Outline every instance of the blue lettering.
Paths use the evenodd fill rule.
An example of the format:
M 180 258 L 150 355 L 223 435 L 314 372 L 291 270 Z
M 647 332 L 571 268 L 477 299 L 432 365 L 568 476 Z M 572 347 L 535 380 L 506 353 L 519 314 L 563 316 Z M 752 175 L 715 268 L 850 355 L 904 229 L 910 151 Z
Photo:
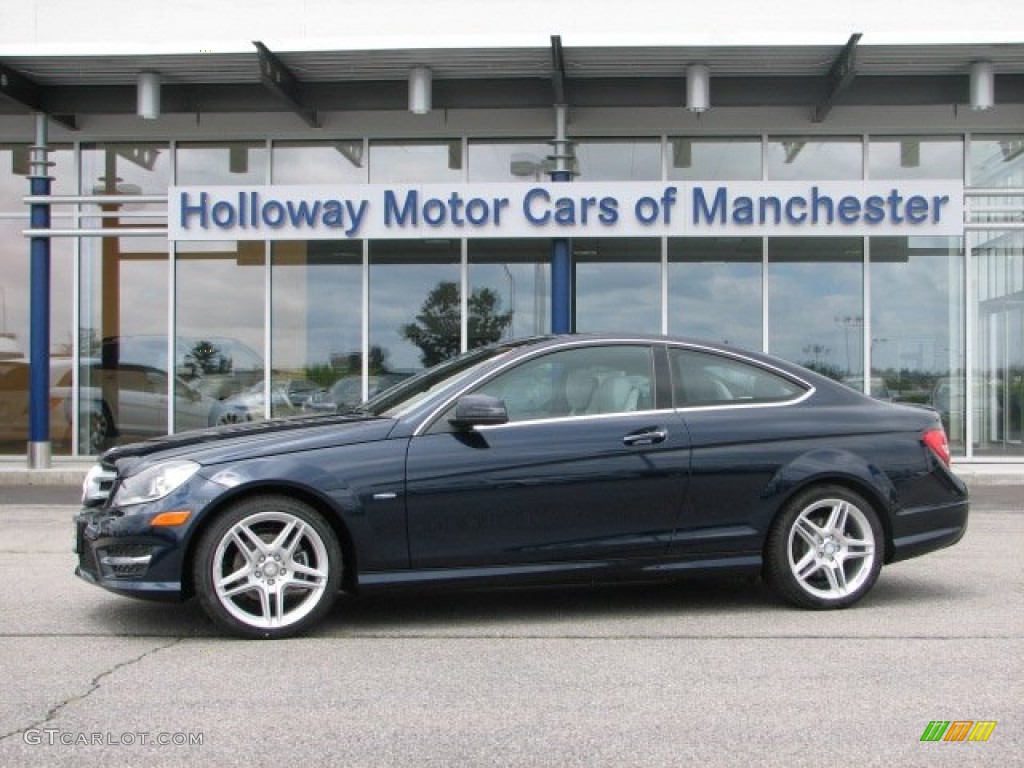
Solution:
M 860 219 L 861 213 L 861 202 L 857 197 L 851 196 L 844 196 L 840 201 L 838 207 L 838 216 L 841 222 L 848 224 L 855 223 Z
M 795 196 L 788 199 L 785 206 L 785 214 L 788 222 L 794 224 L 801 224 L 805 222 L 807 217 L 806 210 L 807 202 L 805 198 L 799 196 Z M 795 212 L 796 207 L 800 209 L 800 213 Z
M 235 207 L 226 201 L 219 201 L 211 208 L 211 218 L 214 224 L 221 228 L 230 228 L 234 226 L 236 217 Z
M 943 205 L 949 202 L 949 196 L 934 196 L 932 201 L 933 203 L 933 222 L 939 222 L 941 219 L 941 209 Z
M 726 224 L 726 215 L 727 199 L 725 187 L 719 187 L 715 193 L 713 206 L 709 208 L 702 187 L 695 187 L 693 193 L 693 225 L 700 225 L 702 216 L 705 223 L 710 224 L 715 223 L 716 217 L 721 224 Z
M 773 223 L 777 225 L 781 223 L 782 209 L 780 198 L 773 196 L 759 197 L 760 209 L 759 215 L 761 224 L 765 224 L 770 210 L 773 214 Z
M 638 221 L 643 224 L 650 224 L 656 221 L 660 215 L 660 210 L 658 202 L 654 198 L 645 196 L 638 199 L 635 206 L 635 215 Z
M 748 225 L 753 223 L 754 217 L 754 206 L 753 201 L 750 197 L 744 196 L 739 196 L 734 201 L 733 206 L 732 221 L 737 224 Z
M 609 225 L 616 223 L 618 220 L 618 200 L 610 197 L 603 197 L 599 202 L 599 212 L 598 219 L 602 224 Z
M 423 205 L 422 213 L 424 221 L 429 225 L 435 227 L 443 225 L 446 219 L 447 213 L 444 201 L 436 198 L 430 198 Z
M 296 205 L 290 199 L 287 203 L 288 216 L 293 227 L 298 228 L 304 223 L 312 228 L 316 226 L 320 211 L 321 203 L 317 200 L 311 207 L 306 200 L 301 201 Z
M 345 232 L 346 236 L 351 237 L 357 234 L 361 227 L 365 215 L 369 206 L 369 202 L 365 199 L 360 201 L 359 205 L 355 206 L 352 200 L 346 201 L 346 208 L 349 214 L 350 226 Z
M 417 226 L 418 222 L 417 216 L 418 194 L 416 190 L 410 190 L 406 195 L 404 204 L 399 208 L 395 193 L 391 190 L 385 190 L 385 226 L 391 227 L 392 223 L 405 227 L 408 221 L 413 226 Z
M 824 209 L 826 221 L 827 224 L 832 224 L 834 220 L 834 204 L 832 198 L 826 195 L 820 195 L 818 186 L 813 186 L 812 191 L 811 207 L 812 209 L 812 224 L 819 224 L 819 212 Z
M 864 221 L 869 224 L 877 224 L 885 220 L 884 198 L 877 195 L 872 195 L 865 200 L 864 207 Z
M 534 188 L 527 192 L 523 199 L 523 212 L 524 216 L 531 224 L 540 225 L 548 223 L 551 217 L 550 211 L 545 209 L 540 215 L 535 215 L 533 208 L 534 199 L 540 199 L 544 203 L 550 203 L 550 196 L 546 190 L 542 188 Z
M 272 228 L 279 228 L 284 225 L 286 218 L 286 210 L 284 205 L 280 202 L 276 200 L 267 201 L 262 207 L 261 214 L 261 220 L 266 224 Z
M 194 216 L 199 216 L 199 227 L 203 229 L 208 229 L 207 213 L 208 199 L 208 194 L 204 192 L 200 193 L 198 205 L 189 205 L 189 194 L 182 191 L 180 199 L 180 225 L 182 229 L 189 229 L 189 219 Z
M 915 195 L 909 198 L 906 203 L 906 218 L 912 223 L 916 224 L 925 222 L 928 218 L 928 200 L 922 196 Z

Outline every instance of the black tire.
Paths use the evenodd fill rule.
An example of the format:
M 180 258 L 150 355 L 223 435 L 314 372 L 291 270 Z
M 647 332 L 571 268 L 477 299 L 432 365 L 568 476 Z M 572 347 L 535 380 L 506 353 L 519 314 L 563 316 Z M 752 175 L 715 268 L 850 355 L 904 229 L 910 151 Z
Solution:
M 305 504 L 289 497 L 268 495 L 246 499 L 225 510 L 201 535 L 192 565 L 196 596 L 204 611 L 217 626 L 233 634 L 248 638 L 274 639 L 302 633 L 318 622 L 331 608 L 339 592 L 343 569 L 342 552 L 335 533 L 320 514 Z
M 98 405 L 91 405 L 88 414 L 88 424 L 86 432 L 86 452 L 91 455 L 99 455 L 109 447 L 116 433 L 114 422 L 109 409 L 105 402 Z
M 774 523 L 767 540 L 765 550 L 765 576 L 769 584 L 782 599 L 801 608 L 818 609 L 844 608 L 857 602 L 870 591 L 878 577 L 884 556 L 884 537 L 877 513 L 866 499 L 845 487 L 821 484 L 803 491 L 788 502 Z

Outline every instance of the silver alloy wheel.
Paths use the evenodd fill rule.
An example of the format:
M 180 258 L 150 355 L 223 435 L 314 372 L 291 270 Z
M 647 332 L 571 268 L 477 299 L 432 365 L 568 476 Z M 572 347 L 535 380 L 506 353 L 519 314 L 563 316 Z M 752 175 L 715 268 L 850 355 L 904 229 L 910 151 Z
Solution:
M 872 576 L 876 556 L 875 539 L 870 522 L 865 514 L 856 504 L 841 498 L 821 498 L 808 505 L 798 515 L 789 529 L 787 547 L 789 568 L 798 585 L 807 593 L 824 600 L 839 600 L 857 592 Z
M 299 517 L 284 511 L 265 511 L 249 515 L 233 525 L 220 539 L 214 552 L 212 580 L 217 600 L 226 612 L 246 626 L 261 629 L 281 629 L 298 623 L 320 604 L 328 584 L 330 561 L 326 544 L 314 527 Z
M 87 440 L 88 444 L 86 450 L 93 455 L 98 455 L 104 451 L 112 431 L 111 423 L 104 406 L 99 408 L 90 408 L 89 414 Z

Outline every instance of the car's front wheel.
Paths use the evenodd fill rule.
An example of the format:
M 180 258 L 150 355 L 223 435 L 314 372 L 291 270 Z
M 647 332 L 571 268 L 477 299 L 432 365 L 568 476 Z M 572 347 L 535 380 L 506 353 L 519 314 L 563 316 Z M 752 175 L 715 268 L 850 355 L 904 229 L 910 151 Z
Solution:
M 882 565 L 884 539 L 878 517 L 871 505 L 860 495 L 840 486 L 827 485 L 812 488 L 798 495 L 787 504 L 774 524 L 766 544 L 766 576 L 769 583 L 782 598 L 799 607 L 821 609 L 846 607 L 860 600 L 874 585 Z
M 232 633 L 251 638 L 278 638 L 300 633 L 319 621 L 330 608 L 338 594 L 342 577 L 342 554 L 336 535 L 320 514 L 305 504 L 284 496 L 261 496 L 243 500 L 225 511 L 203 534 L 197 547 L 193 566 L 194 586 L 201 606 L 214 623 Z

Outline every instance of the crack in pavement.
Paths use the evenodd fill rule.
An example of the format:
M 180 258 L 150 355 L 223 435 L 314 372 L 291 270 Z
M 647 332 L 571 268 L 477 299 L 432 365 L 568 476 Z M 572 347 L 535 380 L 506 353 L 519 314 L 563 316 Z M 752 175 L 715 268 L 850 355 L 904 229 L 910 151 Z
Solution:
M 84 693 L 72 696 L 59 702 L 49 709 L 44 718 L 5 734 L 0 735 L 0 743 L 31 730 L 40 728 L 56 719 L 67 706 L 85 700 L 99 690 L 103 680 L 122 669 L 136 664 L 157 653 L 171 648 L 185 640 L 185 637 L 176 637 L 170 642 L 156 646 L 133 658 L 120 662 L 98 674 L 91 680 L 88 688 Z

